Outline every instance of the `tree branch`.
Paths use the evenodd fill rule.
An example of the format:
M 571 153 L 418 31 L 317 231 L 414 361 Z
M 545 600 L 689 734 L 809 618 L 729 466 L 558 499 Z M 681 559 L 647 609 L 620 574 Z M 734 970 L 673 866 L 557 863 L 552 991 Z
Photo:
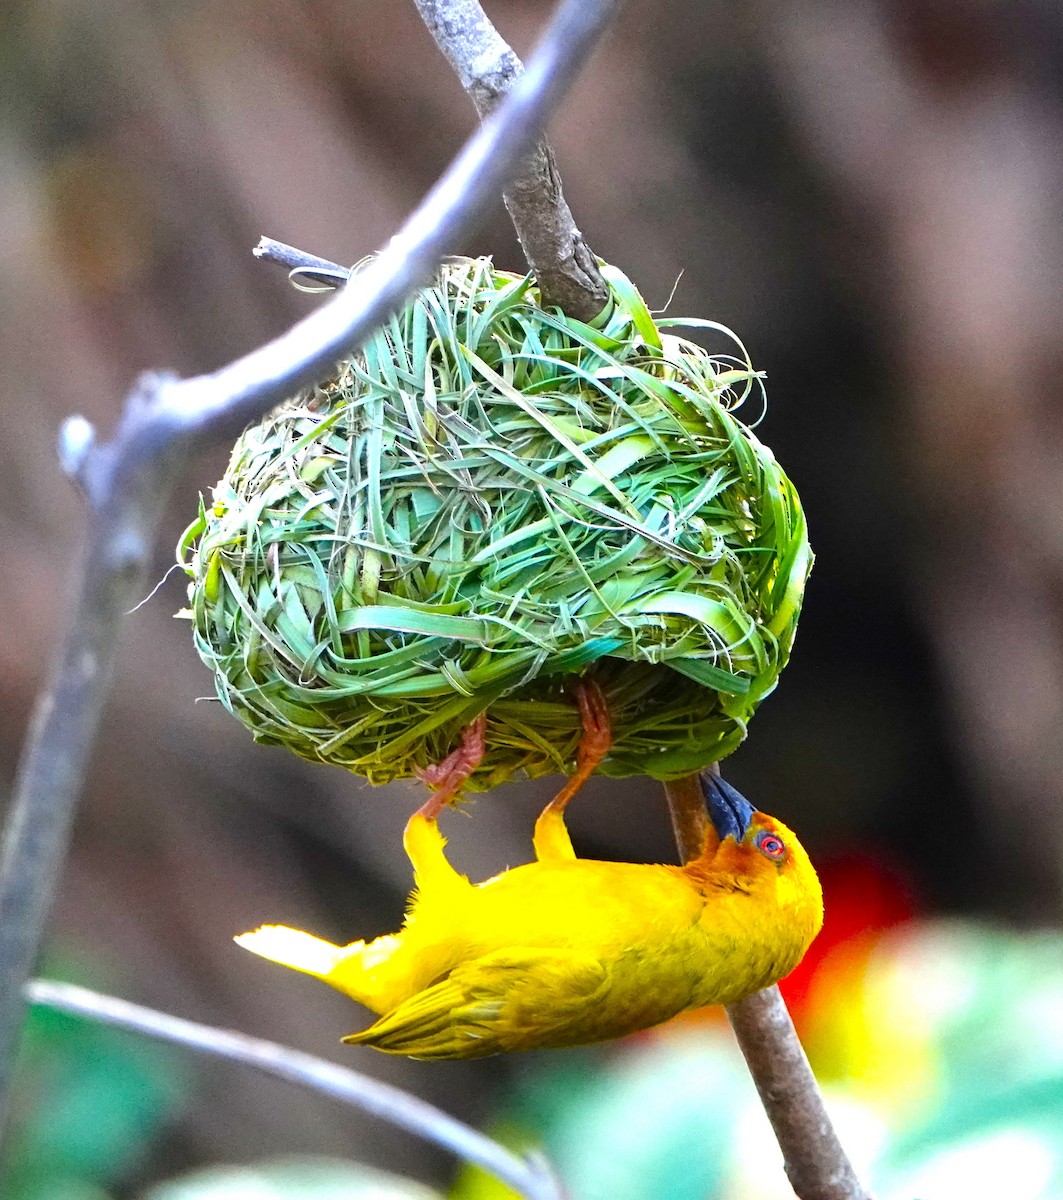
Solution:
M 675 837 L 681 861 L 687 863 L 702 854 L 709 825 L 704 797 L 697 774 L 691 774 L 678 779 L 665 782 L 664 786 Z
M 272 1042 L 193 1022 L 67 983 L 33 979 L 24 989 L 30 1003 L 55 1009 L 248 1066 L 352 1106 L 409 1131 L 486 1170 L 528 1200 L 564 1200 L 563 1189 L 545 1161 L 537 1156 L 521 1157 L 439 1109 L 394 1086 L 314 1056 Z
M 781 1149 L 788 1178 L 799 1200 L 870 1200 L 837 1137 L 816 1082 L 777 985 L 772 986 L 727 1007 L 727 1014 Z M 681 857 L 685 863 L 701 852 L 708 822 L 697 774 L 666 783 L 665 790 Z M 719 773 L 716 763 L 709 770 Z
M 558 307 L 569 316 L 588 322 L 601 313 L 609 296 L 594 255 L 584 239 L 563 196 L 561 180 L 551 148 L 543 136 L 527 156 L 503 195 L 527 261 L 539 286 L 544 307 Z M 520 59 L 496 31 L 477 0 L 414 0 L 423 20 L 482 117 L 491 113 L 514 86 L 523 69 Z
M 486 121 L 388 246 L 340 292 L 282 336 L 212 374 L 181 381 L 167 374 L 145 375 L 133 389 L 113 440 L 96 443 L 88 423 L 78 417 L 62 438 L 65 469 L 79 481 L 89 498 L 90 512 L 81 564 L 72 593 L 74 598 L 59 656 L 32 717 L 0 851 L 0 1123 L 6 1110 L 13 1059 L 24 1008 L 23 987 L 32 970 L 65 855 L 74 811 L 98 729 L 114 661 L 121 617 L 137 598 L 164 503 L 187 456 L 201 447 L 229 439 L 301 387 L 323 377 L 423 281 L 454 242 L 465 236 L 503 186 L 617 8 L 619 0 L 564 0 L 525 72 L 495 115 Z
M 827 1113 L 815 1079 L 778 987 L 773 985 L 728 1007 L 726 1012 L 784 1156 L 786 1175 L 800 1200 L 870 1200 L 841 1145 Z

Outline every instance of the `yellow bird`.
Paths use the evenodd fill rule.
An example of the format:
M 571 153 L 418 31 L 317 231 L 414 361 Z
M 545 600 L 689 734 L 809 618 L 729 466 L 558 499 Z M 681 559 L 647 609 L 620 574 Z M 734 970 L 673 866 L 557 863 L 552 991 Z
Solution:
M 783 823 L 758 811 L 727 782 L 706 773 L 700 776 L 712 824 L 701 856 L 683 867 L 588 860 L 576 858 L 563 821 L 564 800 L 550 804 L 537 822 L 534 843 L 537 859 L 475 885 L 448 864 L 432 801 L 412 816 L 403 839 L 416 879 L 403 929 L 395 934 L 341 946 L 284 926 L 264 926 L 235 940 L 262 957 L 322 979 L 380 1016 L 369 1028 L 342 1040 L 423 1059 L 467 1059 L 501 1052 L 583 1044 L 624 1035 L 658 1024 L 683 1011 L 711 1004 L 728 1004 L 778 981 L 796 966 L 822 925 L 822 895 L 817 875 L 799 841 Z

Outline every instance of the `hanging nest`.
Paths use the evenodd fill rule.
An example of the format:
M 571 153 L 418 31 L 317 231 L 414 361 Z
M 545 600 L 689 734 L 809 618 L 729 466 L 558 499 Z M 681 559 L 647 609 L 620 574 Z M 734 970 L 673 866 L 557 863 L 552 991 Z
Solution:
M 238 439 L 228 469 L 181 542 L 197 651 L 214 673 L 219 700 L 263 742 L 284 745 L 304 758 L 341 765 L 377 784 L 411 776 L 454 750 L 464 726 L 487 710 L 487 752 L 469 788 L 572 769 L 580 736 L 579 716 L 565 683 L 591 673 L 607 697 L 615 741 L 601 773 L 672 778 L 723 757 L 744 739 L 748 719 L 776 682 L 792 644 L 811 556 L 800 499 L 770 452 L 732 412 L 758 380 L 746 357 L 721 359 L 664 329 L 678 325 L 721 331 L 712 321 L 654 319 L 622 273 L 606 267 L 612 302 L 593 327 L 541 309 L 532 280 L 492 269 L 489 259 L 444 263 L 437 284 L 421 291 L 324 384 L 300 394 Z

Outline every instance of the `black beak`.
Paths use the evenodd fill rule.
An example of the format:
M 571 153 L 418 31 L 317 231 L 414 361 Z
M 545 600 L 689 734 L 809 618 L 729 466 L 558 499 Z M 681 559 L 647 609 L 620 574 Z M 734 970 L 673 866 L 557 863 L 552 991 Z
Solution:
M 738 843 L 743 840 L 756 810 L 736 789 L 721 778 L 706 771 L 699 776 L 702 789 L 707 803 L 710 819 L 721 841 L 730 835 Z

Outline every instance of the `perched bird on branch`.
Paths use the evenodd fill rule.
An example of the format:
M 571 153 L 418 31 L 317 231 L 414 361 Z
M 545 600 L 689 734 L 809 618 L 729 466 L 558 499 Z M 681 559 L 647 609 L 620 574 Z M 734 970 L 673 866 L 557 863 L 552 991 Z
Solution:
M 795 835 L 781 822 L 758 811 L 727 782 L 706 773 L 700 776 L 712 823 L 701 856 L 684 866 L 596 861 L 575 857 L 564 825 L 563 804 L 549 806 L 536 825 L 536 860 L 475 885 L 450 867 L 431 802 L 411 817 L 403 842 L 414 869 L 415 885 L 404 926 L 398 933 L 341 947 L 285 926 L 264 926 L 235 940 L 258 955 L 322 979 L 380 1016 L 372 1026 L 343 1040 L 423 1059 L 466 1059 L 502 1052 L 591 1043 L 648 1028 L 690 1008 L 730 1003 L 776 982 L 795 967 L 822 925 L 822 894 L 816 873 Z

